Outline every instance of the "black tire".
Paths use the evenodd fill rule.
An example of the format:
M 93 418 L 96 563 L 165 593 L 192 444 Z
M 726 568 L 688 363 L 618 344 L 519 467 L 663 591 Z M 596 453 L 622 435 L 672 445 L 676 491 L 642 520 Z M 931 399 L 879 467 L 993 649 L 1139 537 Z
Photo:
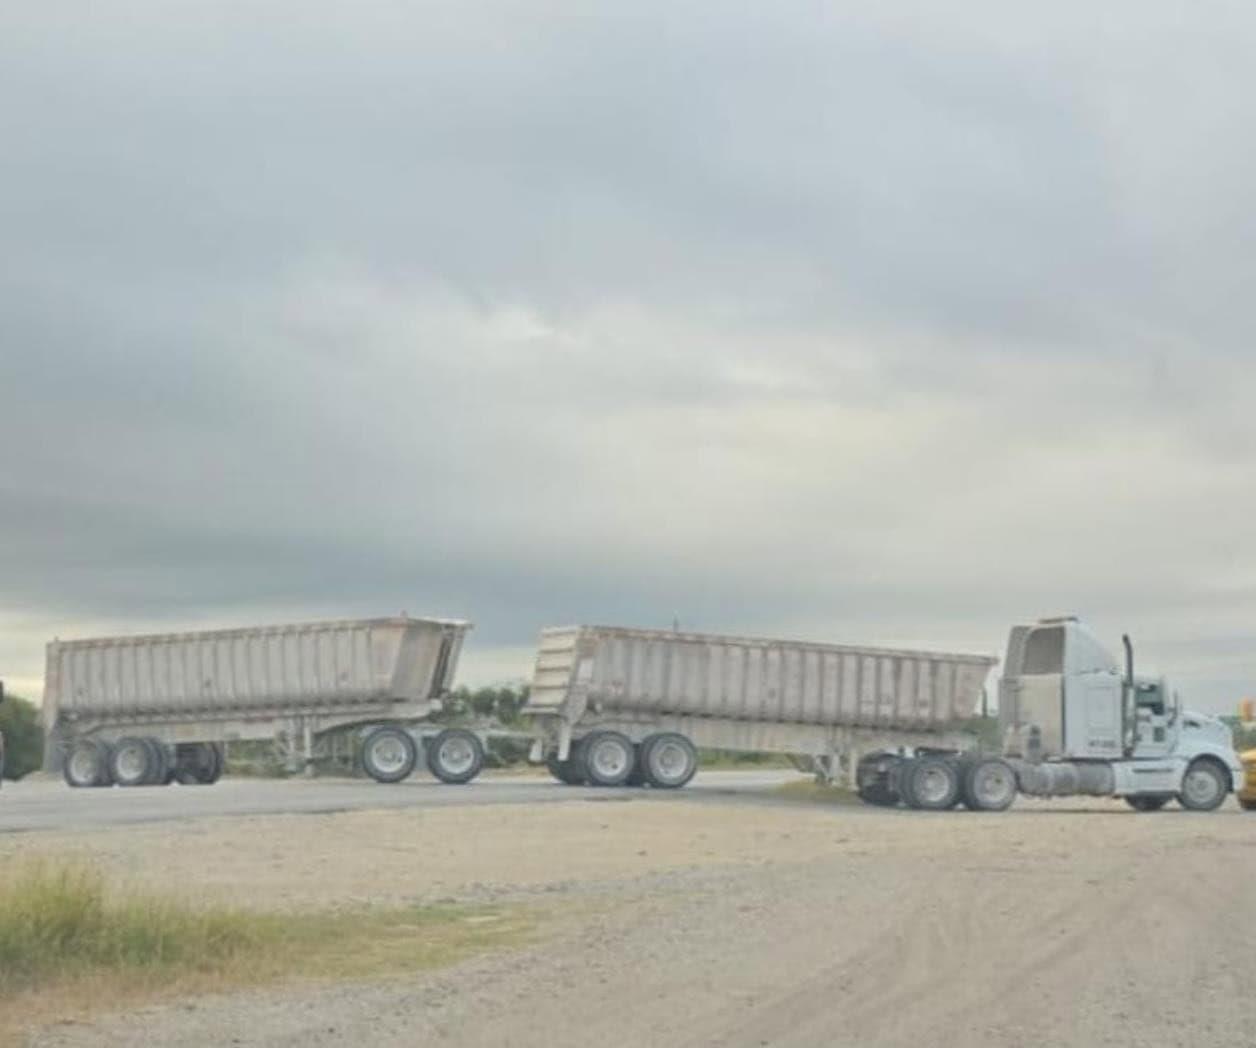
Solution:
M 675 733 L 662 733 L 650 737 L 643 742 L 640 752 L 640 760 L 644 781 L 653 787 L 663 789 L 678 789 L 688 784 L 698 770 L 698 758 L 696 748 L 685 736 Z
M 204 785 L 212 785 L 217 783 L 225 773 L 226 765 L 226 749 L 224 743 L 210 743 L 210 747 L 214 758 L 214 765 L 206 780 L 202 781 Z
M 189 786 L 212 785 L 221 775 L 223 761 L 221 753 L 216 744 L 210 743 L 182 744 L 176 748 L 175 779 L 182 785 Z
M 874 754 L 861 759 L 856 770 L 856 793 L 865 804 L 881 807 L 896 807 L 901 799 L 895 786 L 898 776 L 898 766 L 901 762 L 901 758 L 891 754 Z
M 113 781 L 119 786 L 132 787 L 150 784 L 154 773 L 158 769 L 158 755 L 146 739 L 135 737 L 124 737 L 113 746 L 110 756 L 110 774 Z
M 921 810 L 938 811 L 948 810 L 956 806 L 960 797 L 960 770 L 958 762 L 949 758 L 933 756 L 924 756 L 913 760 L 904 775 L 906 786 L 905 795 L 910 797 L 910 806 Z
M 550 772 L 560 783 L 571 786 L 582 785 L 583 781 L 579 775 L 574 763 L 570 758 L 566 761 L 560 761 L 552 756 L 546 759 L 546 766 Z
M 1144 795 L 1125 796 L 1126 803 L 1135 811 L 1147 813 L 1161 811 L 1171 799 L 1171 796 Z
M 1239 802 L 1240 807 L 1245 811 L 1252 812 L 1256 812 L 1256 799 L 1240 799 Z
M 376 783 L 393 784 L 404 780 L 412 774 L 418 761 L 418 748 L 412 735 L 403 728 L 393 725 L 384 725 L 371 730 L 362 741 L 361 758 L 363 769 Z
M 894 791 L 905 806 L 913 810 L 918 809 L 919 805 L 912 791 L 912 774 L 917 758 L 906 758 L 900 760 L 896 766 L 891 777 Z
M 641 745 L 634 745 L 634 758 L 632 770 L 627 779 L 625 785 L 632 788 L 639 788 L 647 785 L 644 769 L 641 758 Z
M 65 758 L 62 770 L 65 782 L 73 788 L 93 788 L 111 784 L 110 763 L 111 752 L 109 745 L 99 740 L 85 739 L 75 744 Z
M 1229 774 L 1222 769 L 1217 762 L 1206 758 L 1196 760 L 1190 765 L 1184 778 L 1182 790 L 1177 799 L 1185 810 L 1199 812 L 1208 812 L 1216 810 L 1224 801 L 1230 790 Z
M 448 784 L 464 784 L 473 780 L 482 770 L 484 759 L 483 747 L 478 737 L 471 732 L 461 729 L 446 729 L 427 742 L 426 751 L 428 766 L 435 777 Z
M 153 756 L 153 761 L 149 777 L 145 785 L 167 785 L 173 780 L 170 774 L 171 766 L 174 762 L 172 752 L 159 740 L 152 737 L 145 737 L 143 741 L 148 747 Z
M 601 731 L 588 736 L 582 740 L 581 752 L 583 769 L 590 785 L 601 787 L 616 787 L 624 785 L 632 774 L 636 761 L 636 752 L 632 741 L 619 732 Z
M 1015 769 L 1006 761 L 992 756 L 963 762 L 961 768 L 963 785 L 961 798 L 968 810 L 980 812 L 1001 812 L 1011 807 L 1017 797 L 1018 787 Z

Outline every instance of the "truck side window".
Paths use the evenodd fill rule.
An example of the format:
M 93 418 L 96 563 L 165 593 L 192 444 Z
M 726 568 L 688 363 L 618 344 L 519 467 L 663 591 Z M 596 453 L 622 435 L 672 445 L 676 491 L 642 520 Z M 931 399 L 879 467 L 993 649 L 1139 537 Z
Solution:
M 1026 675 L 1049 674 L 1059 674 L 1063 672 L 1065 630 L 1059 626 L 1035 629 L 1031 632 L 1026 643 L 1022 667 L 1022 672 Z
M 1161 690 L 1157 685 L 1144 685 L 1136 687 L 1136 704 L 1139 709 L 1145 709 L 1154 714 L 1161 714 L 1165 713 L 1164 697 Z

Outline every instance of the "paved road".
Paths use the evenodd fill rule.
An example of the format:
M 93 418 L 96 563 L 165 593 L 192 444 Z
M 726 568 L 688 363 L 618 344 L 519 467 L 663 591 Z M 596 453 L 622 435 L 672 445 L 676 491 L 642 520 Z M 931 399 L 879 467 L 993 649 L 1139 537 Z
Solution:
M 760 794 L 777 785 L 800 778 L 794 771 L 704 771 L 684 791 L 612 790 L 567 787 L 537 776 L 502 777 L 488 776 L 466 786 L 448 786 L 420 777 L 391 787 L 358 780 L 277 780 L 227 779 L 212 787 L 153 787 L 74 790 L 59 781 L 28 781 L 5 785 L 0 792 L 0 833 L 97 828 L 104 826 L 243 815 L 321 813 L 356 810 L 462 805 L 553 803 L 582 799 L 612 800 L 638 798 L 662 801 L 682 797 L 691 800 Z

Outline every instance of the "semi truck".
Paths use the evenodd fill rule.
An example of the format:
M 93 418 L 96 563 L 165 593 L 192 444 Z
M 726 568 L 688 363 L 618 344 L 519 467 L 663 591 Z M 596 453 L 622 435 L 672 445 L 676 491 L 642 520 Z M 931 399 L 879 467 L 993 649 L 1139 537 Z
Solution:
M 1138 812 L 1158 811 L 1174 800 L 1188 811 L 1213 811 L 1242 786 L 1244 773 L 1228 727 L 1220 719 L 1185 709 L 1167 679 L 1136 675 L 1130 637 L 1123 637 L 1124 668 L 1086 625 L 1072 616 L 1013 627 L 1009 637 L 999 689 L 1000 753 L 938 748 L 872 755 L 857 772 L 860 795 L 872 803 L 905 805 L 926 810 L 945 810 L 959 803 L 978 811 L 1001 811 L 1011 806 L 1018 793 L 1038 797 L 1093 796 L 1122 798 Z
M 335 732 L 357 731 L 362 769 L 379 782 L 400 782 L 423 761 L 442 782 L 464 783 L 476 778 L 484 763 L 484 739 L 474 731 L 432 723 L 450 690 L 469 623 L 459 620 L 402 616 L 170 634 L 57 641 L 48 644 L 43 712 L 48 757 L 71 787 L 213 784 L 222 775 L 226 744 L 244 739 L 274 742 L 293 767 L 312 762 L 320 746 Z
M 940 811 L 962 805 L 981 812 L 1010 808 L 1019 793 L 1047 797 L 1078 795 L 1121 797 L 1140 812 L 1158 810 L 1174 799 L 1190 811 L 1211 811 L 1242 786 L 1243 769 L 1226 726 L 1215 718 L 1185 710 L 1165 679 L 1136 677 L 1128 637 L 1124 672 L 1087 626 L 1069 616 L 1012 628 L 999 693 L 1001 748 L 983 751 L 962 725 L 975 711 L 994 656 L 845 646 L 661 631 L 582 626 L 542 631 L 529 700 L 522 711 L 536 726 L 532 759 L 545 761 L 556 778 L 568 784 L 684 786 L 697 770 L 699 748 L 802 754 L 828 778 L 844 773 L 866 803 Z

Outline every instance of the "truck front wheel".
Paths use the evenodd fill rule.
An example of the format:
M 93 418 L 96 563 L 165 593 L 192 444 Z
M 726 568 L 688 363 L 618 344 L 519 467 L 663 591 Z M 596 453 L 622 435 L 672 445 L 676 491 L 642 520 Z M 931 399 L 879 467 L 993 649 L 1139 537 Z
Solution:
M 1229 790 L 1228 776 L 1223 775 L 1221 768 L 1214 761 L 1207 759 L 1199 759 L 1192 763 L 1188 769 L 1182 783 L 1182 790 L 1178 797 L 1179 802 L 1184 809 L 1192 811 L 1210 812 L 1218 808 L 1223 802 Z

